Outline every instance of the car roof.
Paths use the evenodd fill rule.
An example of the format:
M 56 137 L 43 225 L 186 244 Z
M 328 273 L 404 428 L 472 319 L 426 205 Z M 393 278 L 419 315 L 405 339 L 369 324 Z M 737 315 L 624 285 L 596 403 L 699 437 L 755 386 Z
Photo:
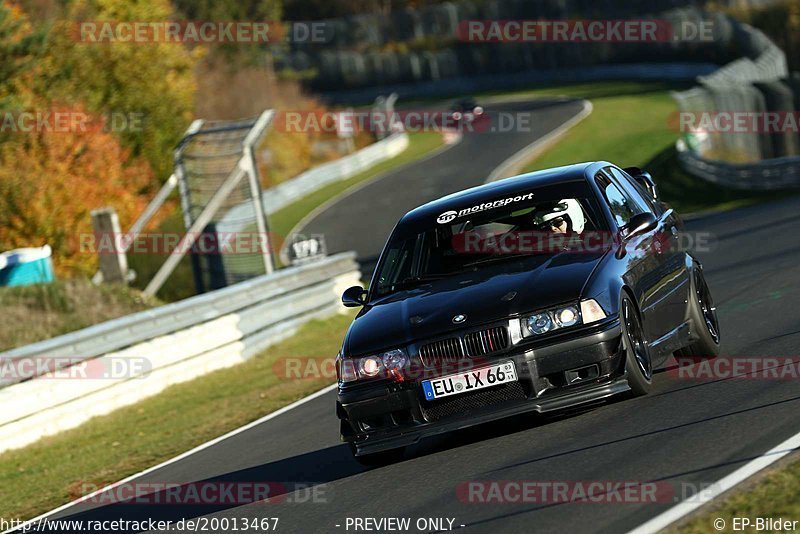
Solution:
M 401 220 L 399 224 L 413 223 L 423 220 L 430 220 L 431 216 L 435 217 L 444 211 L 451 210 L 454 206 L 467 205 L 476 205 L 506 197 L 513 196 L 529 192 L 531 188 L 585 180 L 601 168 L 612 165 L 607 162 L 587 162 L 537 171 L 508 178 L 488 183 L 448 195 L 422 205 L 408 212 Z

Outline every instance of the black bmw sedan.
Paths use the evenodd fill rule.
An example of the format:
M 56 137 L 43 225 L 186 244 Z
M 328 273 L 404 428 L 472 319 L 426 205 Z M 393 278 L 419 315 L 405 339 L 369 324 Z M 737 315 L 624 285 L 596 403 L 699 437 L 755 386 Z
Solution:
M 718 355 L 720 338 L 716 311 L 699 262 L 681 243 L 683 223 L 677 214 L 658 198 L 657 186 L 648 173 L 636 168 L 622 169 L 608 162 L 593 162 L 534 172 L 452 194 L 419 207 L 406 214 L 395 227 L 381 255 L 368 290 L 354 286 L 343 294 L 344 305 L 361 308 L 349 329 L 337 358 L 338 394 L 336 409 L 343 437 L 362 464 L 381 464 L 401 457 L 405 448 L 421 438 L 529 411 L 546 412 L 596 401 L 621 393 L 644 395 L 652 388 L 653 371 L 671 355 L 710 357 Z

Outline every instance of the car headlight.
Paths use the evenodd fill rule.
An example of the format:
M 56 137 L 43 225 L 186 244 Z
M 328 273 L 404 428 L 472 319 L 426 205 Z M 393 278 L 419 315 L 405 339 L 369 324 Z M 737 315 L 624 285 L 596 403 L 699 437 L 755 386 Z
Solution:
M 594 299 L 582 300 L 579 305 L 566 305 L 542 311 L 532 315 L 521 318 L 523 337 L 542 335 L 555 330 L 583 324 L 588 324 L 605 319 L 607 315 L 600 305 Z
M 389 351 L 382 354 L 382 360 L 384 367 L 388 370 L 400 369 L 404 367 L 408 361 L 405 352 L 399 349 L 395 349 L 390 351 Z
M 337 371 L 340 382 L 350 382 L 362 379 L 374 378 L 383 374 L 395 376 L 397 372 L 404 368 L 408 362 L 408 356 L 404 349 L 394 349 L 373 355 L 357 358 L 337 358 Z
M 575 306 L 569 306 L 556 310 L 554 314 L 555 323 L 560 327 L 568 327 L 576 325 L 580 320 L 580 316 L 578 310 Z
M 359 374 L 365 377 L 374 377 L 382 370 L 382 362 L 380 358 L 376 356 L 368 356 L 370 357 L 360 358 L 358 367 Z
M 536 336 L 545 334 L 552 331 L 581 324 L 581 314 L 577 305 L 566 305 L 537 313 L 522 319 L 523 333 L 524 336 Z
M 544 312 L 528 317 L 526 323 L 527 328 L 530 333 L 536 335 L 541 335 L 554 329 L 554 323 L 549 312 Z

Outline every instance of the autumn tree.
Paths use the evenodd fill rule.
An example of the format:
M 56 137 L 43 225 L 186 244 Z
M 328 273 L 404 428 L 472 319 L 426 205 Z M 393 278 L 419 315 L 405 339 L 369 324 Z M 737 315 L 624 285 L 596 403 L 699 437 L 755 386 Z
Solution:
M 81 41 L 75 25 L 80 21 L 162 21 L 171 19 L 173 11 L 168 0 L 149 0 L 132 2 L 128 0 L 75 0 L 69 4 L 66 20 L 55 23 L 49 40 L 46 75 L 51 100 L 69 105 L 84 103 L 92 113 L 103 115 L 113 114 L 125 117 L 143 117 L 143 128 L 127 128 L 117 133 L 125 146 L 131 149 L 131 156 L 143 156 L 153 168 L 157 181 L 166 179 L 172 168 L 172 150 L 192 119 L 193 99 L 196 87 L 193 68 L 203 49 L 190 50 L 181 43 L 157 42 L 141 43 L 109 42 L 93 43 Z
M 37 60 L 41 58 L 44 49 L 45 31 L 35 31 L 20 8 L 6 2 L 0 2 L 0 110 L 6 111 L 22 109 L 31 104 L 32 90 L 33 81 L 36 75 Z
M 174 0 L 174 4 L 179 12 L 188 19 L 193 20 L 225 21 L 244 20 L 277 21 L 281 19 L 283 2 L 279 0 Z
M 68 68 L 79 63 L 98 66 L 104 64 L 122 66 L 124 53 L 106 48 L 107 57 L 97 50 L 86 47 L 79 55 L 76 43 L 64 42 L 64 57 L 71 57 L 72 65 L 59 64 L 54 36 L 34 27 L 21 10 L 4 1 L 0 6 L 0 98 L 3 104 L 0 134 L 0 250 L 49 244 L 53 249 L 56 269 L 60 274 L 92 273 L 98 261 L 95 254 L 80 251 L 80 235 L 91 231 L 90 210 L 109 205 L 117 210 L 124 228 L 128 227 L 146 204 L 149 196 L 141 193 L 156 181 L 148 161 L 133 154 L 135 145 L 128 149 L 103 122 L 102 115 L 93 112 L 127 104 L 133 109 L 135 98 L 129 95 L 119 102 L 102 96 L 106 91 L 100 79 L 110 78 L 109 84 L 120 83 L 124 73 L 109 76 L 101 70 L 76 72 Z M 138 84 L 143 104 L 156 113 L 165 113 L 153 104 L 158 95 L 153 94 L 166 82 L 155 82 L 147 89 L 141 80 Z M 38 124 L 37 117 L 50 117 L 54 111 L 69 117 L 95 117 L 90 123 L 71 123 L 64 129 L 52 121 Z M 88 87 L 73 92 L 94 104 L 91 108 L 66 89 L 83 83 Z M 146 62 L 147 57 L 132 52 L 131 60 Z M 170 131 L 154 129 L 162 134 L 158 141 L 165 143 Z M 175 100 L 170 92 L 162 98 L 168 103 Z M 33 116 L 33 120 L 22 122 L 22 115 Z M 140 71 L 158 76 L 141 65 Z M 162 156 L 169 159 L 169 149 Z
M 91 274 L 97 266 L 97 256 L 90 250 L 80 251 L 80 236 L 92 233 L 90 211 L 95 208 L 112 205 L 118 213 L 123 227 L 128 228 L 145 206 L 147 198 L 137 193 L 152 179 L 152 172 L 146 162 L 131 159 L 128 149 L 122 147 L 116 137 L 97 123 L 97 127 L 60 131 L 17 132 L 10 141 L 0 146 L 0 250 L 48 244 L 53 248 L 57 272 L 64 274 Z M 58 112 L 81 114 L 84 110 L 74 109 Z

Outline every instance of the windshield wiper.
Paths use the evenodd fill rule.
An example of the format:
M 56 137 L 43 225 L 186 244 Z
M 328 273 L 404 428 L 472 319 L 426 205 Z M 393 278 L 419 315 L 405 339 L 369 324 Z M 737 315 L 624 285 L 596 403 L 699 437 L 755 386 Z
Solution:
M 445 278 L 445 275 L 425 275 L 423 276 L 414 276 L 406 278 L 402 280 L 391 285 L 395 290 L 412 288 L 430 282 L 438 280 Z
M 484 264 L 497 262 L 504 261 L 512 259 L 519 259 L 525 257 L 531 256 L 533 254 L 505 254 L 499 255 L 492 256 L 464 264 L 465 268 L 479 265 Z

